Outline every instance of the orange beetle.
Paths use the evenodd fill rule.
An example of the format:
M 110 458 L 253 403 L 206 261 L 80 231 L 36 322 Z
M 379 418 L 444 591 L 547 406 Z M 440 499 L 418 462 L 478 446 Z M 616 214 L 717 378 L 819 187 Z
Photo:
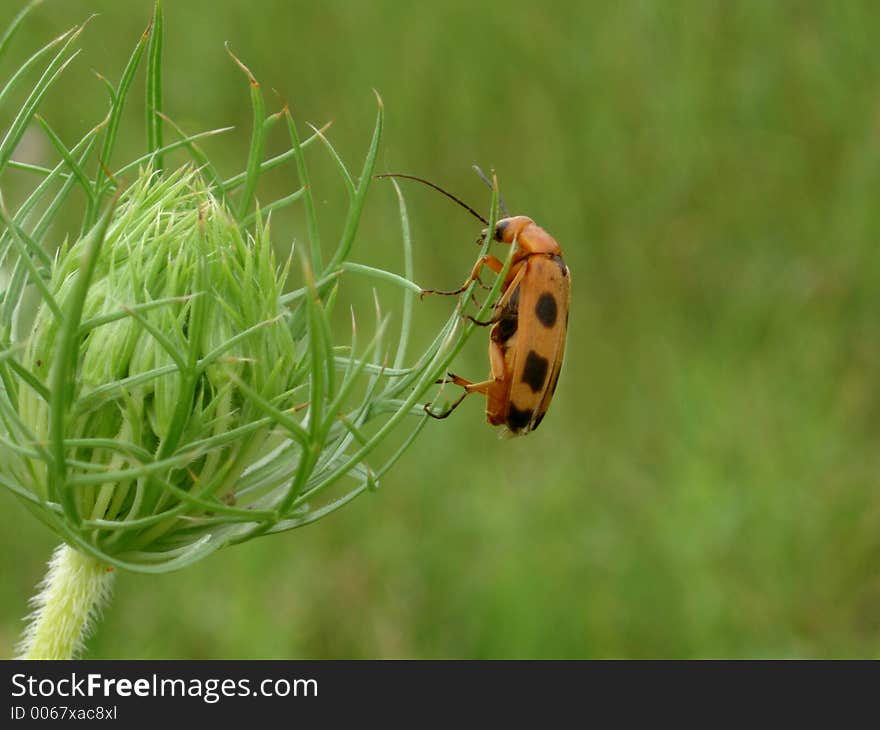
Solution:
M 477 324 L 492 327 L 489 345 L 490 377 L 486 381 L 472 382 L 451 373 L 446 381 L 464 387 L 464 394 L 443 413 L 434 413 L 426 403 L 425 411 L 434 418 L 446 418 L 471 392 L 487 395 L 486 420 L 493 425 L 505 425 L 513 434 L 525 434 L 537 428 L 545 415 L 555 390 L 563 360 L 570 302 L 570 272 L 563 259 L 561 247 L 551 235 L 526 216 L 508 216 L 496 222 L 493 240 L 518 246 L 502 286 L 502 296 L 494 307 L 493 317 L 485 323 L 469 318 Z M 503 262 L 493 255 L 480 257 L 463 286 L 451 291 L 423 290 L 423 294 L 457 295 L 465 291 L 478 278 L 483 265 L 498 274 L 503 270 Z M 417 180 L 438 190 L 460 204 L 486 224 L 485 219 L 464 203 L 431 182 L 406 175 L 388 174 L 377 177 L 394 176 Z

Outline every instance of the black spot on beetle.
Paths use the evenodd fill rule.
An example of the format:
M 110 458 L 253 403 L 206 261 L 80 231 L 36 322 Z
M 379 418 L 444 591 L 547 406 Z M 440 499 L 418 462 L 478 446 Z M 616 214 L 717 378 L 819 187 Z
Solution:
M 493 329 L 491 337 L 493 341 L 499 343 L 506 343 L 516 332 L 518 328 L 518 307 L 520 290 L 518 286 L 504 307 L 498 319 L 496 327 Z
M 496 241 L 502 241 L 504 232 L 508 225 L 509 221 L 503 219 L 496 224 L 494 233 L 494 237 Z
M 545 384 L 549 363 L 548 359 L 541 356 L 532 350 L 528 353 L 522 374 L 521 381 L 529 385 L 533 392 L 538 393 Z
M 498 343 L 506 343 L 516 333 L 518 326 L 518 317 L 515 315 L 512 316 L 504 315 L 498 321 L 496 326 L 492 333 L 492 340 Z
M 549 292 L 545 292 L 540 295 L 535 306 L 535 313 L 542 324 L 548 328 L 552 328 L 555 324 L 557 319 L 558 309 L 556 300 L 553 294 Z
M 507 421 L 507 424 L 510 429 L 515 432 L 522 430 L 530 421 L 534 412 L 530 409 L 521 410 L 511 403 L 509 409 Z

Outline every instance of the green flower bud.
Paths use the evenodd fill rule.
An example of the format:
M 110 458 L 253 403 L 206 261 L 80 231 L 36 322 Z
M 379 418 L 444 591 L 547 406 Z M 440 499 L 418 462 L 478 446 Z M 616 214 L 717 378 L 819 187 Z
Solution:
M 310 523 L 370 488 L 416 436 L 426 419 L 417 401 L 464 343 L 458 314 L 453 316 L 412 368 L 401 367 L 411 318 L 408 313 L 392 369 L 382 349 L 383 318 L 373 341 L 362 350 L 335 347 L 321 291 L 332 301 L 339 274 L 354 271 L 405 286 L 408 305 L 416 286 L 401 277 L 360 265 L 346 266 L 292 293 L 282 293 L 287 271 L 277 267 L 267 225 L 257 221 L 254 235 L 247 235 L 192 167 L 161 176 L 146 169 L 93 230 L 59 254 L 19 362 L 10 349 L 0 394 L 0 482 L 10 488 L 63 539 L 102 562 L 149 573 L 183 567 L 223 545 Z M 363 461 L 407 414 L 423 416 L 398 450 L 376 471 Z M 356 483 L 333 496 L 323 493 L 346 477 Z
M 51 503 L 67 492 L 73 508 L 62 514 L 40 511 L 57 528 L 57 521 L 111 557 L 137 552 L 141 561 L 163 558 L 216 533 L 218 515 L 240 500 L 235 491 L 245 469 L 284 440 L 249 394 L 266 399 L 280 411 L 300 406 L 307 395 L 297 385 L 303 363 L 280 301 L 283 273 L 278 271 L 266 226 L 247 239 L 231 215 L 215 200 L 197 172 L 186 168 L 161 179 L 147 171 L 120 198 L 99 248 L 88 235 L 60 253 L 49 286 L 53 302 L 40 305 L 21 366 L 49 383 L 68 356 L 76 364 L 69 372 L 67 407 L 63 416 L 65 483 L 53 483 L 53 470 L 43 451 L 51 439 L 51 399 L 33 387 L 17 387 L 17 412 L 37 454 L 20 453 L 3 460 L 3 472 L 42 501 Z M 70 352 L 62 352 L 61 321 L 55 311 L 72 312 L 86 258 L 97 256 L 82 306 L 82 316 Z M 233 514 L 243 517 L 251 506 L 265 519 L 271 508 L 264 490 L 253 490 L 241 502 Z

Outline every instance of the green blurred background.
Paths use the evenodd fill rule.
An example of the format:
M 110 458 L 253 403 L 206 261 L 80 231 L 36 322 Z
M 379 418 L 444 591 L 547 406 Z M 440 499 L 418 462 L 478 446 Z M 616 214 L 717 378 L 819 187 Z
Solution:
M 263 83 L 289 101 L 299 121 L 334 121 L 331 138 L 356 169 L 368 143 L 375 107 L 371 87 L 381 91 L 388 117 L 378 168 L 422 174 L 484 208 L 488 194 L 469 166 L 495 167 L 510 208 L 535 218 L 559 239 L 573 273 L 573 302 L 566 364 L 551 412 L 535 435 L 505 440 L 483 423 L 482 404 L 474 397 L 449 420 L 430 424 L 378 491 L 305 529 L 227 549 L 182 572 L 157 577 L 119 575 L 114 599 L 89 647 L 91 658 L 876 657 L 880 641 L 880 318 L 877 305 L 880 264 L 880 19 L 874 2 L 656 1 L 451 3 L 189 0 L 166 2 L 166 111 L 190 131 L 235 123 L 241 131 L 206 147 L 228 173 L 242 168 L 250 119 L 246 82 L 222 48 L 227 40 Z M 116 80 L 152 9 L 149 0 L 48 2 L 29 19 L 4 67 L 92 12 L 99 12 L 82 39 L 83 52 L 42 109 L 66 140 L 75 138 L 104 115 L 105 93 L 90 68 Z M 8 493 L 0 494 L 0 656 L 11 655 L 30 594 L 56 541 Z M 413 185 L 405 187 L 414 230 L 417 282 L 442 288 L 455 286 L 470 269 L 479 225 L 435 194 Z M 389 185 L 377 183 L 370 197 L 354 259 L 402 271 L 395 200 Z M 314 153 L 322 223 L 334 230 L 339 185 L 325 155 Z M 137 90 L 129 109 L 119 162 L 143 151 L 143 93 Z M 482 335 L 471 342 L 455 370 L 476 379 L 488 369 Z M 422 339 L 449 313 L 452 302 L 435 298 L 416 308 Z M 298 210 L 277 230 L 279 241 L 303 236 Z M 3 26 L 21 4 L 4 1 L 0 14 Z

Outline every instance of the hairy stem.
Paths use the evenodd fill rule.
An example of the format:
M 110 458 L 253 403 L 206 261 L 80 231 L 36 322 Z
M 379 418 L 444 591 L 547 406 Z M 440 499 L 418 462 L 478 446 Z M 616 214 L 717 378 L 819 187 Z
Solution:
M 30 601 L 34 609 L 20 645 L 18 659 L 71 659 L 77 655 L 90 631 L 96 617 L 109 597 L 114 573 L 110 567 L 65 545 L 61 545 L 55 551 L 49 562 L 48 572 L 39 587 L 39 593 Z

